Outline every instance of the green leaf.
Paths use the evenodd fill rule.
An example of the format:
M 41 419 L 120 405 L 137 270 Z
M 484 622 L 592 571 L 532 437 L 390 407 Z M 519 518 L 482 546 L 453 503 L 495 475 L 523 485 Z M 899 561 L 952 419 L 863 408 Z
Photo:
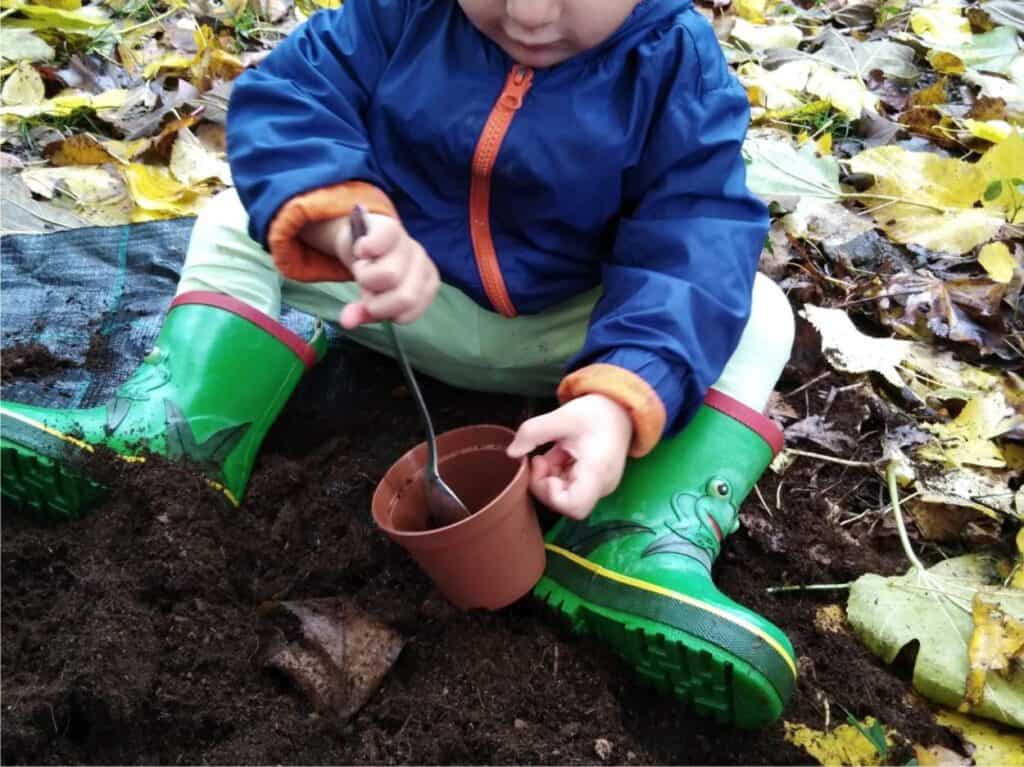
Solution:
M 819 157 L 812 142 L 808 142 L 798 150 L 785 135 L 780 134 L 778 139 L 764 136 L 749 136 L 742 149 L 747 166 L 747 181 L 749 188 L 768 202 L 777 201 L 790 201 L 795 205 L 795 199 L 806 197 L 830 200 L 836 200 L 841 192 L 839 184 L 839 165 L 833 156 Z
M 982 555 L 967 555 L 940 562 L 923 574 L 912 568 L 905 576 L 885 578 L 872 574 L 860 577 L 852 584 L 847 610 L 850 625 L 867 648 L 888 664 L 906 647 L 916 643 L 918 648 L 913 671 L 913 686 L 920 693 L 931 700 L 956 709 L 963 700 L 969 671 L 968 647 L 974 628 L 971 612 L 971 599 L 980 591 L 1005 614 L 1017 620 L 1024 620 L 1024 591 L 1000 587 L 1001 580 L 993 558 Z M 970 712 L 1015 727 L 1024 727 L 1024 685 L 993 670 L 986 675 L 982 700 Z
M 1002 193 L 1002 182 L 999 180 L 995 180 L 988 185 L 984 191 L 983 196 L 986 201 L 992 201 L 998 198 Z

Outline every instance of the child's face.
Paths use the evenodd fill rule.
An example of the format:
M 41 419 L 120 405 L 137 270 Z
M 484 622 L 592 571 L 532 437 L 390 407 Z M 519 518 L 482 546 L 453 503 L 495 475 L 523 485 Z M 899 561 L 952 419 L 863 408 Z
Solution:
M 520 64 L 533 67 L 552 66 L 601 43 L 611 35 L 642 0 L 458 0 L 461 7 L 473 24 Z

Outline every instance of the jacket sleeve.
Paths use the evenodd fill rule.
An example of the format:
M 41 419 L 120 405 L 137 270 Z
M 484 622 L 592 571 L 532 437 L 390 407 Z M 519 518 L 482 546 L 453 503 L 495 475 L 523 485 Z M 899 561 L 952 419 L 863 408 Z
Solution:
M 227 123 L 228 157 L 238 194 L 249 215 L 249 235 L 269 250 L 281 272 L 290 278 L 306 281 L 351 279 L 347 269 L 333 256 L 319 252 L 299 240 L 298 232 L 308 223 L 345 215 L 360 201 L 371 211 L 396 215 L 368 141 L 363 114 L 403 30 L 406 0 L 348 0 L 341 10 L 317 12 L 283 42 L 255 68 L 246 71 L 236 80 L 230 100 Z
M 665 433 L 675 433 L 688 423 L 734 351 L 749 316 L 753 281 L 769 222 L 765 205 L 747 189 L 741 149 L 750 117 L 746 93 L 730 73 L 709 25 L 701 23 L 676 27 L 676 40 L 661 40 L 660 49 L 671 49 L 667 93 L 654 119 L 638 163 L 624 174 L 625 205 L 610 254 L 602 266 L 603 294 L 593 312 L 583 350 L 568 364 L 571 371 L 558 387 L 561 402 L 589 393 L 601 393 L 617 401 L 630 412 L 635 427 L 631 455 L 641 456 L 653 448 Z

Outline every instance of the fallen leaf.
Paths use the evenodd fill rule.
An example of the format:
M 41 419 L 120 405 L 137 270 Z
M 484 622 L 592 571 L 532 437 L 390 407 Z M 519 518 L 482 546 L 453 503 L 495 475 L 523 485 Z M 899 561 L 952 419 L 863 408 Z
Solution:
M 929 152 L 911 152 L 894 145 L 864 150 L 850 159 L 851 171 L 870 175 L 875 182 L 868 192 L 862 194 L 880 228 L 898 242 L 913 243 L 935 250 L 961 254 L 993 239 L 1005 222 L 1004 209 L 1007 203 L 1003 196 L 995 196 L 986 209 L 974 208 L 995 173 L 987 159 L 991 153 L 1013 142 L 1012 138 L 992 148 L 977 164 L 944 158 Z M 1017 147 L 1008 147 L 1007 153 L 1013 152 Z
M 291 678 L 318 712 L 338 717 L 343 721 L 355 714 L 374 693 L 402 650 L 405 640 L 401 635 L 362 610 L 348 597 L 268 603 L 260 607 L 260 644 L 262 665 L 279 670 Z
M 97 4 L 92 5 L 76 10 L 67 10 L 16 1 L 3 6 L 9 9 L 15 9 L 27 18 L 16 18 L 8 17 L 4 19 L 4 26 L 11 28 L 26 28 L 58 32 L 64 34 L 71 32 L 91 32 L 110 25 L 111 21 L 106 9 Z
M 167 168 L 131 163 L 124 168 L 130 194 L 137 207 L 136 221 L 143 221 L 164 218 L 195 215 L 202 202 L 196 191 L 180 183 Z
M 1024 8 L 1018 0 L 988 0 L 981 8 L 994 22 L 1012 27 L 1019 32 L 1024 33 Z
M 43 154 L 55 166 L 84 165 L 101 165 L 115 159 L 99 141 L 93 137 L 85 134 L 79 134 L 57 142 L 52 142 L 44 147 Z
M 826 62 L 848 74 L 864 81 L 872 70 L 879 70 L 890 77 L 906 81 L 916 80 L 920 75 L 920 70 L 914 65 L 915 51 L 911 47 L 887 40 L 875 40 L 862 42 L 834 30 L 828 29 L 822 34 L 823 46 L 812 55 L 815 59 Z
M 748 21 L 761 24 L 765 23 L 766 0 L 733 0 L 732 6 L 736 13 L 739 17 Z
M 816 241 L 830 248 L 837 248 L 875 228 L 871 220 L 850 210 L 838 202 L 805 197 L 800 199 L 795 210 L 780 219 L 787 233 L 794 237 Z
M 840 309 L 832 309 L 806 304 L 800 312 L 820 333 L 822 341 L 822 351 L 826 359 L 835 369 L 853 373 L 876 371 L 894 386 L 902 387 L 904 383 L 898 372 L 898 368 L 909 351 L 912 342 L 902 340 L 870 337 L 860 332 L 853 324 L 846 312 Z
M 784 721 L 785 740 L 801 748 L 825 767 L 840 767 L 844 765 L 882 765 L 883 756 L 875 745 L 863 733 L 861 729 L 851 724 L 842 724 L 827 732 L 816 730 L 806 725 Z M 870 716 L 865 718 L 861 725 L 866 731 L 878 725 L 877 720 Z M 892 745 L 891 732 L 886 732 L 884 736 L 887 744 Z
M 847 454 L 855 448 L 857 444 L 856 439 L 842 430 L 831 427 L 824 417 L 817 415 L 807 417 L 788 426 L 784 431 L 787 442 L 803 439 L 825 448 L 839 455 Z
M 4 105 L 17 106 L 33 106 L 41 104 L 44 100 L 45 94 L 45 85 L 41 77 L 34 67 L 27 62 L 21 61 L 6 79 L 0 92 L 0 99 Z
M 978 255 L 978 262 L 995 282 L 1009 283 L 1013 276 L 1017 265 L 1007 246 L 1003 243 L 991 243 L 981 248 Z
M 963 742 L 970 748 L 973 764 L 977 767 L 1024 767 L 1024 736 L 993 725 L 983 720 L 944 709 L 940 709 L 936 714 L 936 722 L 957 732 Z
M 1009 137 L 1017 129 L 1005 120 L 990 120 L 986 121 L 969 119 L 964 120 L 965 127 L 971 135 L 993 143 L 998 143 Z
M 22 180 L 34 194 L 51 200 L 58 193 L 65 194 L 77 202 L 88 203 L 109 202 L 124 195 L 125 189 L 124 182 L 104 167 L 68 166 L 52 168 L 32 168 L 24 170 L 20 175 Z
M 1019 667 L 1024 660 L 1024 615 L 1019 620 L 1005 613 L 997 606 L 983 599 L 980 594 L 975 594 L 972 605 L 972 616 L 974 628 L 968 647 L 969 672 L 964 700 L 960 707 L 961 713 L 966 713 L 983 702 L 986 676 L 992 672 L 1007 672 L 1013 664 Z
M 941 53 L 955 58 L 960 64 L 960 73 L 968 68 L 977 69 L 1000 74 L 1008 74 L 1015 59 L 1019 53 L 1020 47 L 1017 30 L 1004 26 L 982 34 L 975 34 L 962 41 L 951 41 L 938 44 L 929 55 L 929 61 L 934 53 Z
M 919 767 L 968 767 L 973 764 L 972 760 L 942 746 L 925 747 L 918 745 L 913 745 Z
M 802 34 L 799 28 L 793 25 L 779 24 L 768 26 L 749 22 L 741 17 L 735 19 L 735 23 L 731 31 L 731 37 L 743 43 L 751 50 L 762 50 L 779 48 L 796 49 L 802 40 Z
M 921 423 L 922 428 L 936 435 L 939 443 L 922 447 L 917 453 L 920 458 L 942 464 L 952 468 L 968 465 L 996 468 L 1006 467 L 1005 460 L 999 447 L 992 440 L 1002 434 L 1010 427 L 1014 413 L 1007 403 L 1002 391 L 992 391 L 972 398 L 954 420 L 948 423 Z
M 818 608 L 815 613 L 814 624 L 819 630 L 825 633 L 842 633 L 846 631 L 846 624 L 845 613 L 842 607 L 837 604 L 830 604 Z
M 797 150 L 786 136 L 780 134 L 778 138 L 767 138 L 762 133 L 748 136 L 743 146 L 744 159 L 747 166 L 747 186 L 766 201 L 790 202 L 794 204 L 801 198 L 816 198 L 834 201 L 840 193 L 838 162 L 832 157 L 820 157 L 809 143 Z
M 48 44 L 28 29 L 21 29 L 2 27 L 0 31 L 0 64 L 19 61 L 51 61 L 55 56 L 55 50 Z
M 974 595 L 979 592 L 1015 619 L 1024 619 L 1024 594 L 1002 588 L 994 560 L 985 556 L 972 554 L 942 561 L 921 574 L 914 567 L 904 576 L 886 578 L 872 574 L 861 576 L 852 584 L 847 610 L 848 621 L 863 643 L 886 663 L 891 663 L 904 648 L 913 643 L 919 644 L 913 672 L 913 687 L 930 700 L 948 706 L 958 707 L 963 697 L 968 673 L 968 642 L 973 630 L 970 607 Z M 993 672 L 986 677 L 984 699 L 973 713 L 1017 727 L 1024 727 L 1024 687 Z
M 909 18 L 910 28 L 932 46 L 946 44 L 965 44 L 971 39 L 970 21 L 962 14 L 962 8 L 956 3 L 942 2 L 912 10 Z
M 204 146 L 188 128 L 179 129 L 171 153 L 169 167 L 170 171 L 182 184 L 191 187 L 207 181 L 215 180 L 227 185 L 231 185 L 231 176 L 229 166 L 225 159 L 216 155 Z
M 864 112 L 878 113 L 878 98 L 868 90 L 862 81 L 836 71 L 829 64 L 809 59 L 786 62 L 771 72 L 753 63 L 743 64 L 738 71 L 739 80 L 749 90 L 752 85 L 769 96 L 762 105 L 769 109 L 790 108 L 800 103 L 799 95 L 811 95 L 827 100 L 850 120 L 858 119 Z

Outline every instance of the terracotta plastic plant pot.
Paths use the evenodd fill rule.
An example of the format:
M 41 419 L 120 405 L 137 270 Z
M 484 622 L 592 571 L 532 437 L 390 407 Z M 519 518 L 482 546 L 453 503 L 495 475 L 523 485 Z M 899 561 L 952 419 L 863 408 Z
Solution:
M 452 603 L 462 609 L 480 608 L 499 609 L 521 598 L 538 582 L 545 565 L 545 552 L 540 528 L 529 491 L 529 475 L 526 458 L 516 462 L 504 454 L 514 435 L 511 429 L 492 425 L 476 425 L 453 430 L 437 436 L 440 475 L 472 512 L 470 517 L 452 525 L 430 529 L 423 485 L 423 472 L 427 457 L 426 443 L 419 444 L 395 462 L 377 485 L 371 505 L 375 522 L 393 540 L 406 549 Z

